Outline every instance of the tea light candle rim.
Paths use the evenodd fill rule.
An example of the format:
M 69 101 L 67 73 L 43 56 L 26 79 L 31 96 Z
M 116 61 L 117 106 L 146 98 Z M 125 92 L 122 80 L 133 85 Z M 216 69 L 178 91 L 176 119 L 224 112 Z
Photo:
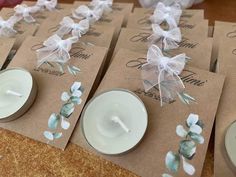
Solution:
M 116 156 L 121 155 L 127 153 L 131 151 L 137 146 L 138 146 L 140 142 L 141 142 L 144 137 L 145 136 L 148 125 L 148 113 L 144 103 L 143 102 L 135 93 L 127 89 L 121 88 L 112 88 L 114 89 L 110 89 L 106 90 L 94 95 L 87 103 L 83 110 L 82 114 L 81 115 L 81 130 L 83 134 L 86 141 L 89 145 L 91 147 L 100 153 L 106 155 Z M 86 112 L 87 109 L 92 102 L 98 97 L 104 94 L 113 91 L 119 91 L 128 93 L 135 97 L 135 98 L 139 100 L 139 101 L 142 105 L 144 109 L 146 115 L 146 122 L 147 122 L 145 127 L 145 131 L 143 135 L 139 140 L 131 149 L 127 150 L 125 150 L 122 152 L 114 154 L 112 153 L 106 153 L 101 151 L 97 149 L 93 146 L 92 145 L 89 141 L 85 135 L 84 126 L 83 127 L 84 116 Z
M 27 102 L 24 103 L 19 110 L 17 110 L 12 114 L 9 116 L 4 118 L 0 118 L 0 123 L 8 122 L 14 120 L 18 118 L 27 111 L 34 101 L 37 94 L 37 86 L 36 82 L 31 73 L 27 70 L 23 68 L 17 67 L 11 67 L 13 68 L 8 68 L 0 71 L 0 75 L 5 72 L 13 70 L 19 70 L 23 71 L 27 73 L 31 76 L 32 82 L 31 91 L 27 98 Z
M 228 134 L 233 125 L 236 124 L 236 120 L 232 122 L 227 128 L 225 132 L 224 143 L 225 150 L 229 160 L 234 167 L 236 167 L 236 163 L 235 165 L 234 163 L 228 152 L 228 148 L 226 144 L 227 144 L 227 136 L 230 136 Z

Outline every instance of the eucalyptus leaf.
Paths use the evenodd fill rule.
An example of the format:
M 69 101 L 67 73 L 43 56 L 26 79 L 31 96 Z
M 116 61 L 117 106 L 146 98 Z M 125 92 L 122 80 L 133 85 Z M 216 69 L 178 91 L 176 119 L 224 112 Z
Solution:
M 74 112 L 75 107 L 74 109 L 74 103 L 67 103 L 63 105 L 61 109 L 60 113 L 62 116 L 67 118 L 71 116 L 70 115 Z
M 73 85 L 72 85 L 70 90 L 71 92 L 72 93 L 80 89 L 81 85 L 81 82 L 74 82 Z
M 180 165 L 180 158 L 179 154 L 175 154 L 175 153 L 171 151 L 167 153 L 165 160 L 166 167 L 172 172 L 175 173 L 177 173 Z
M 62 137 L 62 133 L 54 133 L 53 135 L 54 139 L 58 139 Z
M 197 143 L 202 144 L 204 143 L 204 137 L 196 133 L 190 132 L 189 131 L 189 135 L 191 139 Z
M 81 98 L 72 96 L 71 99 L 71 100 L 73 103 L 78 105 L 82 103 L 82 99 Z
M 69 129 L 70 125 L 70 123 L 69 122 L 64 119 L 66 118 L 62 118 L 61 121 L 61 127 L 66 130 Z
M 192 114 L 192 113 L 188 116 L 187 121 L 187 126 L 190 127 L 193 125 L 197 124 L 197 123 L 199 120 L 199 116 L 196 114 Z
M 194 133 L 201 134 L 202 132 L 202 128 L 200 126 L 196 125 L 192 125 L 189 129 L 189 131 Z
M 67 102 L 70 98 L 70 97 L 69 93 L 65 92 L 63 92 L 61 96 L 61 100 L 65 102 Z
M 194 166 L 188 163 L 184 157 L 182 157 L 183 161 L 183 168 L 185 172 L 189 175 L 192 175 L 190 176 L 194 175 L 195 171 L 195 170 Z
M 204 124 L 200 119 L 197 123 L 197 125 L 201 127 L 203 129 L 204 128 Z
M 48 131 L 44 131 L 44 134 L 45 138 L 49 139 L 47 140 L 53 141 L 54 139 L 53 133 Z
M 162 177 L 174 177 L 170 175 L 165 173 L 166 174 L 162 174 Z
M 182 125 L 178 125 L 176 128 L 176 134 L 181 137 L 183 138 L 187 136 L 188 132 L 186 131 Z
M 56 129 L 59 121 L 60 117 L 54 113 L 50 115 L 52 116 L 49 117 L 48 123 L 48 127 L 51 129 Z
M 191 160 L 194 155 L 195 155 L 196 151 L 196 145 L 194 141 L 190 140 L 184 140 L 180 142 L 180 144 L 179 153 L 181 154 L 186 158 L 190 160 Z
M 72 94 L 72 96 L 77 97 L 81 97 L 82 96 L 82 92 L 79 90 L 75 90 Z

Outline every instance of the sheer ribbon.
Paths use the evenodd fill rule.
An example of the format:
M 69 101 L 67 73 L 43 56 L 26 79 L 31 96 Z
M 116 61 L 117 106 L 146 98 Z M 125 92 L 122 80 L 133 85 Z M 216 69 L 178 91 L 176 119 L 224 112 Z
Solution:
M 38 63 L 38 67 L 42 65 L 43 63 L 48 62 L 53 62 L 60 63 L 62 64 L 67 62 L 70 58 L 69 50 L 70 52 L 72 45 L 72 44 L 77 42 L 78 41 L 78 37 L 77 36 L 71 37 L 65 40 L 62 40 L 57 34 L 54 35 L 50 37 L 43 43 L 44 47 L 36 51 L 37 55 Z
M 184 91 L 185 87 L 180 77 L 179 76 L 183 70 L 185 66 L 185 58 L 186 58 L 185 54 L 181 54 L 176 56 L 172 58 L 164 57 L 161 51 L 156 45 L 152 45 L 149 49 L 147 55 L 147 63 L 142 66 L 142 73 L 141 71 L 144 87 L 146 92 L 150 90 L 152 88 L 158 86 L 159 91 L 160 95 L 161 106 L 162 106 L 166 103 L 170 103 L 175 100 L 179 93 L 181 93 Z

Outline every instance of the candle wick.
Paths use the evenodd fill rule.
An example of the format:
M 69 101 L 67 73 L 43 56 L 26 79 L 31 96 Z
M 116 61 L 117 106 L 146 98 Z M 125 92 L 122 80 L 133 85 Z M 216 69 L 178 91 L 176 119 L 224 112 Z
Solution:
M 15 96 L 20 97 L 22 97 L 22 94 L 19 93 L 11 90 L 7 90 L 6 93 L 6 94 Z
M 119 124 L 123 130 L 127 132 L 128 133 L 132 131 L 124 124 L 124 123 L 119 117 L 115 116 L 114 115 L 111 119 L 112 121 Z

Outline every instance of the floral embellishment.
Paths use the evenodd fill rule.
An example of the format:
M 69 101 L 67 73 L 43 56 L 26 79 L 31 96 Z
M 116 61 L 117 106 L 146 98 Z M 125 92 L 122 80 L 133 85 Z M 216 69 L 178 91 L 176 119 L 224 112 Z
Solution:
M 194 166 L 189 163 L 188 161 L 192 160 L 195 154 L 196 154 L 197 144 L 203 144 L 204 142 L 204 138 L 201 134 L 203 130 L 203 126 L 204 126 L 198 115 L 194 114 L 190 114 L 186 122 L 187 130 L 182 125 L 178 125 L 176 128 L 176 133 L 179 137 L 184 138 L 184 139 L 180 141 L 179 148 L 178 152 L 175 152 L 169 151 L 166 156 L 165 161 L 166 168 L 172 173 L 177 173 L 180 167 L 181 161 L 182 159 L 183 168 L 185 172 L 189 175 L 194 175 L 196 170 Z M 172 177 L 172 175 L 165 173 L 161 176 L 164 177 Z
M 69 117 L 73 114 L 76 105 L 80 105 L 82 102 L 82 98 L 81 100 L 82 93 L 81 82 L 74 82 L 74 83 L 71 87 L 69 93 L 67 92 L 63 92 L 61 96 L 61 100 L 64 102 L 65 102 L 62 106 L 59 114 L 55 113 L 52 113 L 48 120 L 48 129 L 49 127 L 50 131 L 45 131 L 44 134 L 45 138 L 46 138 L 50 141 L 61 138 L 63 134 L 62 132 L 57 133 L 58 126 L 60 123 L 61 128 L 65 130 L 69 129 L 70 125 L 70 122 L 68 121 Z

